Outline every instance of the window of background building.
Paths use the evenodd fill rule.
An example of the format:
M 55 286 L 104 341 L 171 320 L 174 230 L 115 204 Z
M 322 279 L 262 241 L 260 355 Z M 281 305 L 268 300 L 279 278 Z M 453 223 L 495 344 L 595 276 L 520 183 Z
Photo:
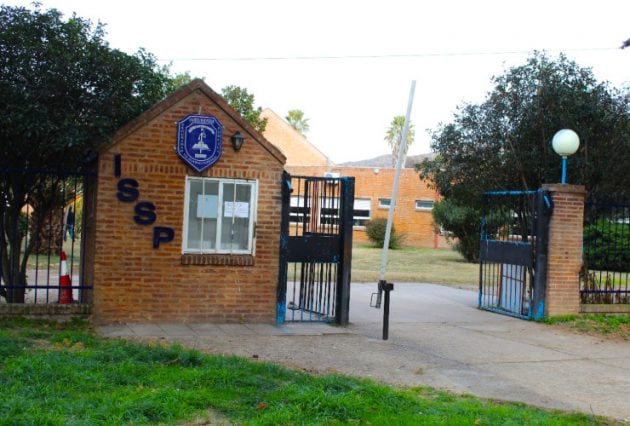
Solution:
M 367 198 L 355 198 L 354 202 L 353 211 L 353 227 L 365 227 L 367 223 L 371 217 L 371 199 Z
M 432 200 L 416 200 L 415 202 L 415 206 L 416 210 L 432 210 L 434 205 L 434 201 Z
M 183 253 L 221 253 L 252 254 L 254 249 L 254 225 L 256 213 L 257 193 L 257 182 L 248 180 L 186 177 L 186 185 L 183 242 Z
M 379 201 L 379 208 L 389 208 L 391 204 L 391 199 L 387 198 L 379 198 L 378 203 Z

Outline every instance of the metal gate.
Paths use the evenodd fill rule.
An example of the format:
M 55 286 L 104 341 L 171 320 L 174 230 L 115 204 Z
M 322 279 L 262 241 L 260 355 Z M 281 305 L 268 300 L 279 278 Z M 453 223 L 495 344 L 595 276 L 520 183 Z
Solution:
M 277 297 L 277 322 L 300 321 L 336 322 L 341 325 L 348 324 L 354 193 L 354 177 L 333 178 L 320 177 L 292 176 L 285 172 L 283 176 L 282 191 L 282 225 L 280 251 L 280 270 Z
M 547 191 L 508 191 L 488 192 L 484 194 L 484 205 L 481 224 L 480 261 L 479 308 L 526 319 L 538 319 L 544 317 L 544 299 L 546 279 L 548 229 L 549 219 L 553 209 L 551 198 Z

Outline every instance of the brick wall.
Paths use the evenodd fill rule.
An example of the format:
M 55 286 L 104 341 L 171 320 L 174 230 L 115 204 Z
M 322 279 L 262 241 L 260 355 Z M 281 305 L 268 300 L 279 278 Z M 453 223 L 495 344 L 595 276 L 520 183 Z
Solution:
M 582 246 L 583 232 L 584 200 L 586 192 L 584 186 L 554 184 L 552 185 L 544 185 L 543 189 L 551 191 L 554 206 L 554 210 L 550 220 L 549 233 L 547 284 L 545 302 L 545 316 L 553 316 L 569 314 L 578 314 L 580 310 L 579 287 L 579 273 L 582 262 Z
M 438 201 L 438 196 L 434 190 L 429 189 L 425 181 L 421 180 L 414 169 L 402 169 L 394 219 L 394 226 L 397 232 L 404 235 L 403 244 L 408 246 L 423 247 L 449 247 L 444 237 L 437 232 L 433 223 L 431 210 L 426 209 L 416 209 L 416 200 L 425 200 Z M 391 198 L 395 169 L 391 168 L 316 166 L 286 166 L 287 171 L 292 174 L 310 176 L 323 176 L 325 172 L 331 172 L 338 173 L 342 176 L 355 176 L 355 199 L 371 199 L 371 218 L 387 218 L 389 209 L 379 207 L 379 198 Z M 353 234 L 353 241 L 361 243 L 370 242 L 364 229 L 355 228 Z
M 245 123 L 213 92 L 202 82 L 195 80 L 121 130 L 112 143 L 100 153 L 99 161 L 94 248 L 94 318 L 99 323 L 140 321 L 145 322 L 171 321 L 182 322 L 208 321 L 227 322 L 273 322 L 275 315 L 281 205 L 280 186 L 284 158 L 280 152 Z M 185 185 L 186 175 L 258 180 L 257 231 L 254 256 L 205 255 L 198 258 L 182 255 L 182 243 Z M 176 122 L 189 114 L 204 114 L 216 116 L 223 126 L 223 152 L 219 161 L 201 174 L 186 166 L 175 152 Z M 152 226 L 136 224 L 133 219 L 135 202 L 125 203 L 117 199 L 117 183 L 120 178 L 133 178 L 139 182 L 140 201 L 151 201 L 156 207 L 157 220 Z M 153 249 L 153 226 L 172 227 L 175 232 L 174 240 Z M 229 137 L 238 129 L 245 137 L 245 143 L 239 153 L 233 150 Z M 121 154 L 122 173 L 119 179 L 114 172 L 114 156 Z

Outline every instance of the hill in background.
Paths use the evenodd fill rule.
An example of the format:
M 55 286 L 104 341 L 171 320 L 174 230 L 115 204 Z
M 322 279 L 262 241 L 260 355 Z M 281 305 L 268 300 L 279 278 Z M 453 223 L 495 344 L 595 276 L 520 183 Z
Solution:
M 338 164 L 336 166 L 355 167 L 372 167 L 391 168 L 395 167 L 394 161 L 391 154 L 387 154 L 369 159 L 356 161 L 346 162 Z M 435 153 L 425 153 L 427 154 L 411 155 L 406 157 L 404 168 L 414 168 L 416 164 L 422 163 L 425 159 L 431 159 L 435 158 Z

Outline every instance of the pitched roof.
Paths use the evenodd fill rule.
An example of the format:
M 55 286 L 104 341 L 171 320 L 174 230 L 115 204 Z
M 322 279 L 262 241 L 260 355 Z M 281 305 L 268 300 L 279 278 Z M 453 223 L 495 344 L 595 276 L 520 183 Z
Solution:
M 106 151 L 114 146 L 120 141 L 146 125 L 160 114 L 166 111 L 196 91 L 200 92 L 206 96 L 220 108 L 225 113 L 247 132 L 249 136 L 261 146 L 282 164 L 286 163 L 286 157 L 275 145 L 270 142 L 241 117 L 241 115 L 230 106 L 227 103 L 220 95 L 215 92 L 201 79 L 196 79 L 181 87 L 125 125 L 116 132 L 109 142 L 105 144 L 100 148 L 100 152 Z
M 331 165 L 332 161 L 316 147 L 305 138 L 301 133 L 294 129 L 291 125 L 272 110 L 267 108 L 261 112 L 261 117 L 267 118 L 267 126 L 264 132 L 265 137 L 281 150 L 287 159 L 286 166 L 304 166 Z

